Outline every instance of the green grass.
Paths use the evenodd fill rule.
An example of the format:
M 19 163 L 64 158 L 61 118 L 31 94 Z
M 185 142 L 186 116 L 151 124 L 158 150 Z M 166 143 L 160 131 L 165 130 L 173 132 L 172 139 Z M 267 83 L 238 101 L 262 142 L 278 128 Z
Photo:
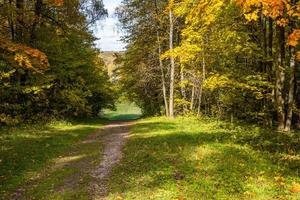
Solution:
M 88 135 L 92 133 L 105 122 L 99 119 L 95 119 L 78 122 L 69 123 L 65 122 L 58 122 L 48 125 L 37 125 L 28 127 L 8 128 L 0 130 L 0 143 L 1 147 L 0 152 L 0 199 L 9 199 L 13 193 L 17 192 L 19 196 L 18 199 L 87 199 L 88 193 L 88 183 L 90 179 L 87 168 L 92 167 L 99 162 L 102 147 L 101 140 L 96 140 L 89 143 L 81 143 Z
M 121 102 L 116 105 L 116 110 L 104 110 L 103 113 L 102 117 L 103 117 L 110 120 L 132 120 L 140 118 L 142 114 L 141 111 L 141 109 L 134 103 L 125 102 Z
M 213 120 L 199 120 L 191 118 L 178 118 L 174 120 L 163 118 L 151 118 L 138 121 L 132 129 L 131 136 L 124 150 L 124 158 L 120 165 L 114 169 L 109 185 L 111 189 L 109 199 L 155 199 L 159 200 L 184 199 L 252 199 L 300 199 L 300 193 L 295 191 L 300 188 L 300 150 L 299 143 L 300 133 L 283 134 L 261 129 L 257 127 L 246 125 L 231 125 L 224 122 Z

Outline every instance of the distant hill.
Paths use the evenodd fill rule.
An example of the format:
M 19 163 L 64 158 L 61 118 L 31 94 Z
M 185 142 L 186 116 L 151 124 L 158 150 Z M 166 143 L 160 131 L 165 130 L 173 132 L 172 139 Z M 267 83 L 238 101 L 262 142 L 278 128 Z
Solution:
M 110 77 L 113 75 L 113 72 L 117 67 L 114 62 L 116 58 L 116 55 L 125 53 L 123 52 L 107 51 L 103 51 L 105 52 L 101 52 L 100 56 L 103 60 L 104 61 L 106 66 L 107 66 L 108 73 Z

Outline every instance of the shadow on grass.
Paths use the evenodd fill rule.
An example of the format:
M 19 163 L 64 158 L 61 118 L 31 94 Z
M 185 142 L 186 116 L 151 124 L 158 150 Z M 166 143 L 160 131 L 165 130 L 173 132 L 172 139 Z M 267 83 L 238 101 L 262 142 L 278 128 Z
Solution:
M 115 121 L 120 121 L 135 120 L 140 118 L 142 116 L 139 114 L 115 114 L 117 115 L 113 114 L 106 114 L 102 116 L 104 117 L 103 118 L 108 120 Z
M 246 198 L 251 199 L 256 198 L 285 197 L 289 195 L 288 182 L 294 180 L 299 180 L 299 176 L 296 170 L 291 170 L 291 165 L 300 166 L 294 162 L 288 164 L 278 163 L 280 161 L 270 152 L 266 153 L 266 149 L 257 149 L 257 140 L 242 140 L 242 135 L 234 135 L 230 132 L 223 129 L 211 132 L 198 130 L 192 133 L 188 130 L 176 130 L 176 122 L 142 122 L 135 125 L 133 132 L 137 134 L 130 139 L 125 149 L 124 155 L 126 155 L 121 165 L 115 169 L 110 184 L 112 191 L 111 195 L 112 199 L 117 195 L 122 195 L 128 199 L 134 198 L 139 199 L 171 199 L 183 197 L 189 199 L 231 199 Z M 273 177 L 283 177 L 288 183 L 283 184 Z M 278 145 L 275 141 L 274 146 Z
M 0 196 L 6 199 L 21 185 L 26 181 L 32 178 L 34 174 L 45 167 L 52 160 L 62 155 L 68 148 L 88 135 L 97 129 L 98 126 L 103 123 L 103 120 L 95 119 L 82 122 L 77 122 L 72 125 L 48 126 L 37 126 L 30 128 L 23 128 L 10 130 L 6 133 L 1 133 L 0 143 L 1 147 L 0 156 L 1 163 L 0 174 Z
M 285 166 L 287 168 L 298 171 L 300 174 L 300 132 L 284 133 L 274 131 L 270 130 L 259 130 L 255 132 L 248 132 L 245 134 L 240 133 L 238 138 L 236 140 L 237 143 L 250 145 L 254 149 L 261 152 L 266 152 L 273 156 L 273 162 L 275 162 Z
M 167 122 L 140 122 L 134 125 L 136 131 L 137 129 L 136 133 L 137 132 L 141 134 L 144 134 L 151 133 L 159 131 L 168 131 L 176 129 L 176 125 L 175 123 Z

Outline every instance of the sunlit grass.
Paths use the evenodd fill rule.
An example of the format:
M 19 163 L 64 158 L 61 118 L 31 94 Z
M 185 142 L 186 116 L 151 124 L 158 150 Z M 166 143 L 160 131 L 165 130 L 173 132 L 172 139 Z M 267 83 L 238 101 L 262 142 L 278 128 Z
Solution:
M 103 111 L 103 117 L 110 120 L 131 120 L 138 119 L 142 114 L 141 110 L 135 103 L 125 102 L 118 102 L 116 106 L 116 110 L 109 110 L 107 109 Z
M 102 125 L 105 121 L 97 119 L 92 119 L 79 122 L 56 122 L 46 125 L 37 125 L 25 127 L 6 128 L 1 130 L 0 135 L 0 143 L 1 147 L 0 154 L 0 197 L 4 199 L 9 199 L 13 193 L 18 190 L 21 195 L 18 199 L 42 199 L 52 196 L 51 199 L 63 199 L 64 195 L 77 197 L 78 196 L 88 196 L 88 182 L 89 176 L 86 172 L 82 172 L 81 167 L 82 163 L 90 164 L 90 168 L 99 161 L 102 147 L 101 140 L 94 141 L 86 144 L 80 142 Z M 76 188 L 60 188 L 75 174 L 79 176 L 75 179 L 83 184 L 75 183 L 71 185 L 76 185 Z
M 232 125 L 218 120 L 204 120 L 200 121 L 194 118 L 179 118 L 172 120 L 165 118 L 152 118 L 139 121 L 132 129 L 132 134 L 125 148 L 124 158 L 120 166 L 116 168 L 110 181 L 111 193 L 109 198 L 114 199 L 121 197 L 127 199 L 252 199 L 300 199 L 300 192 L 292 192 L 291 188 L 295 187 L 300 181 L 299 175 L 300 163 L 294 160 L 282 160 L 285 156 L 299 155 L 300 147 L 293 144 L 294 139 L 299 138 L 299 132 L 291 136 L 278 135 L 278 133 L 246 125 Z M 275 148 L 283 142 L 287 142 L 284 148 Z

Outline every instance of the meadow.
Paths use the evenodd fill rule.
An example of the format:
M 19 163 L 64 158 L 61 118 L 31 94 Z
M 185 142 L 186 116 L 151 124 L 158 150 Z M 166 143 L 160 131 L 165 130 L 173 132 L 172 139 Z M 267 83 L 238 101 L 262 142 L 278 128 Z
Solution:
M 124 159 L 114 171 L 110 181 L 111 192 L 108 199 L 111 199 L 210 199 L 300 199 L 300 178 L 299 174 L 300 162 L 299 132 L 287 134 L 280 133 L 270 130 L 262 129 L 254 125 L 238 124 L 232 124 L 222 121 L 210 119 L 183 118 L 179 117 L 174 120 L 162 117 L 139 120 L 131 131 L 131 136 L 124 150 Z
M 86 170 L 94 166 L 100 161 L 102 144 L 101 139 L 92 141 L 88 143 L 83 142 L 92 134 L 106 122 L 102 119 L 91 119 L 71 122 L 59 121 L 44 125 L 30 125 L 18 127 L 6 127 L 1 129 L 0 134 L 0 143 L 1 147 L 0 156 L 0 199 L 6 200 L 11 198 L 20 199 L 86 199 L 88 195 L 88 183 L 91 177 Z

